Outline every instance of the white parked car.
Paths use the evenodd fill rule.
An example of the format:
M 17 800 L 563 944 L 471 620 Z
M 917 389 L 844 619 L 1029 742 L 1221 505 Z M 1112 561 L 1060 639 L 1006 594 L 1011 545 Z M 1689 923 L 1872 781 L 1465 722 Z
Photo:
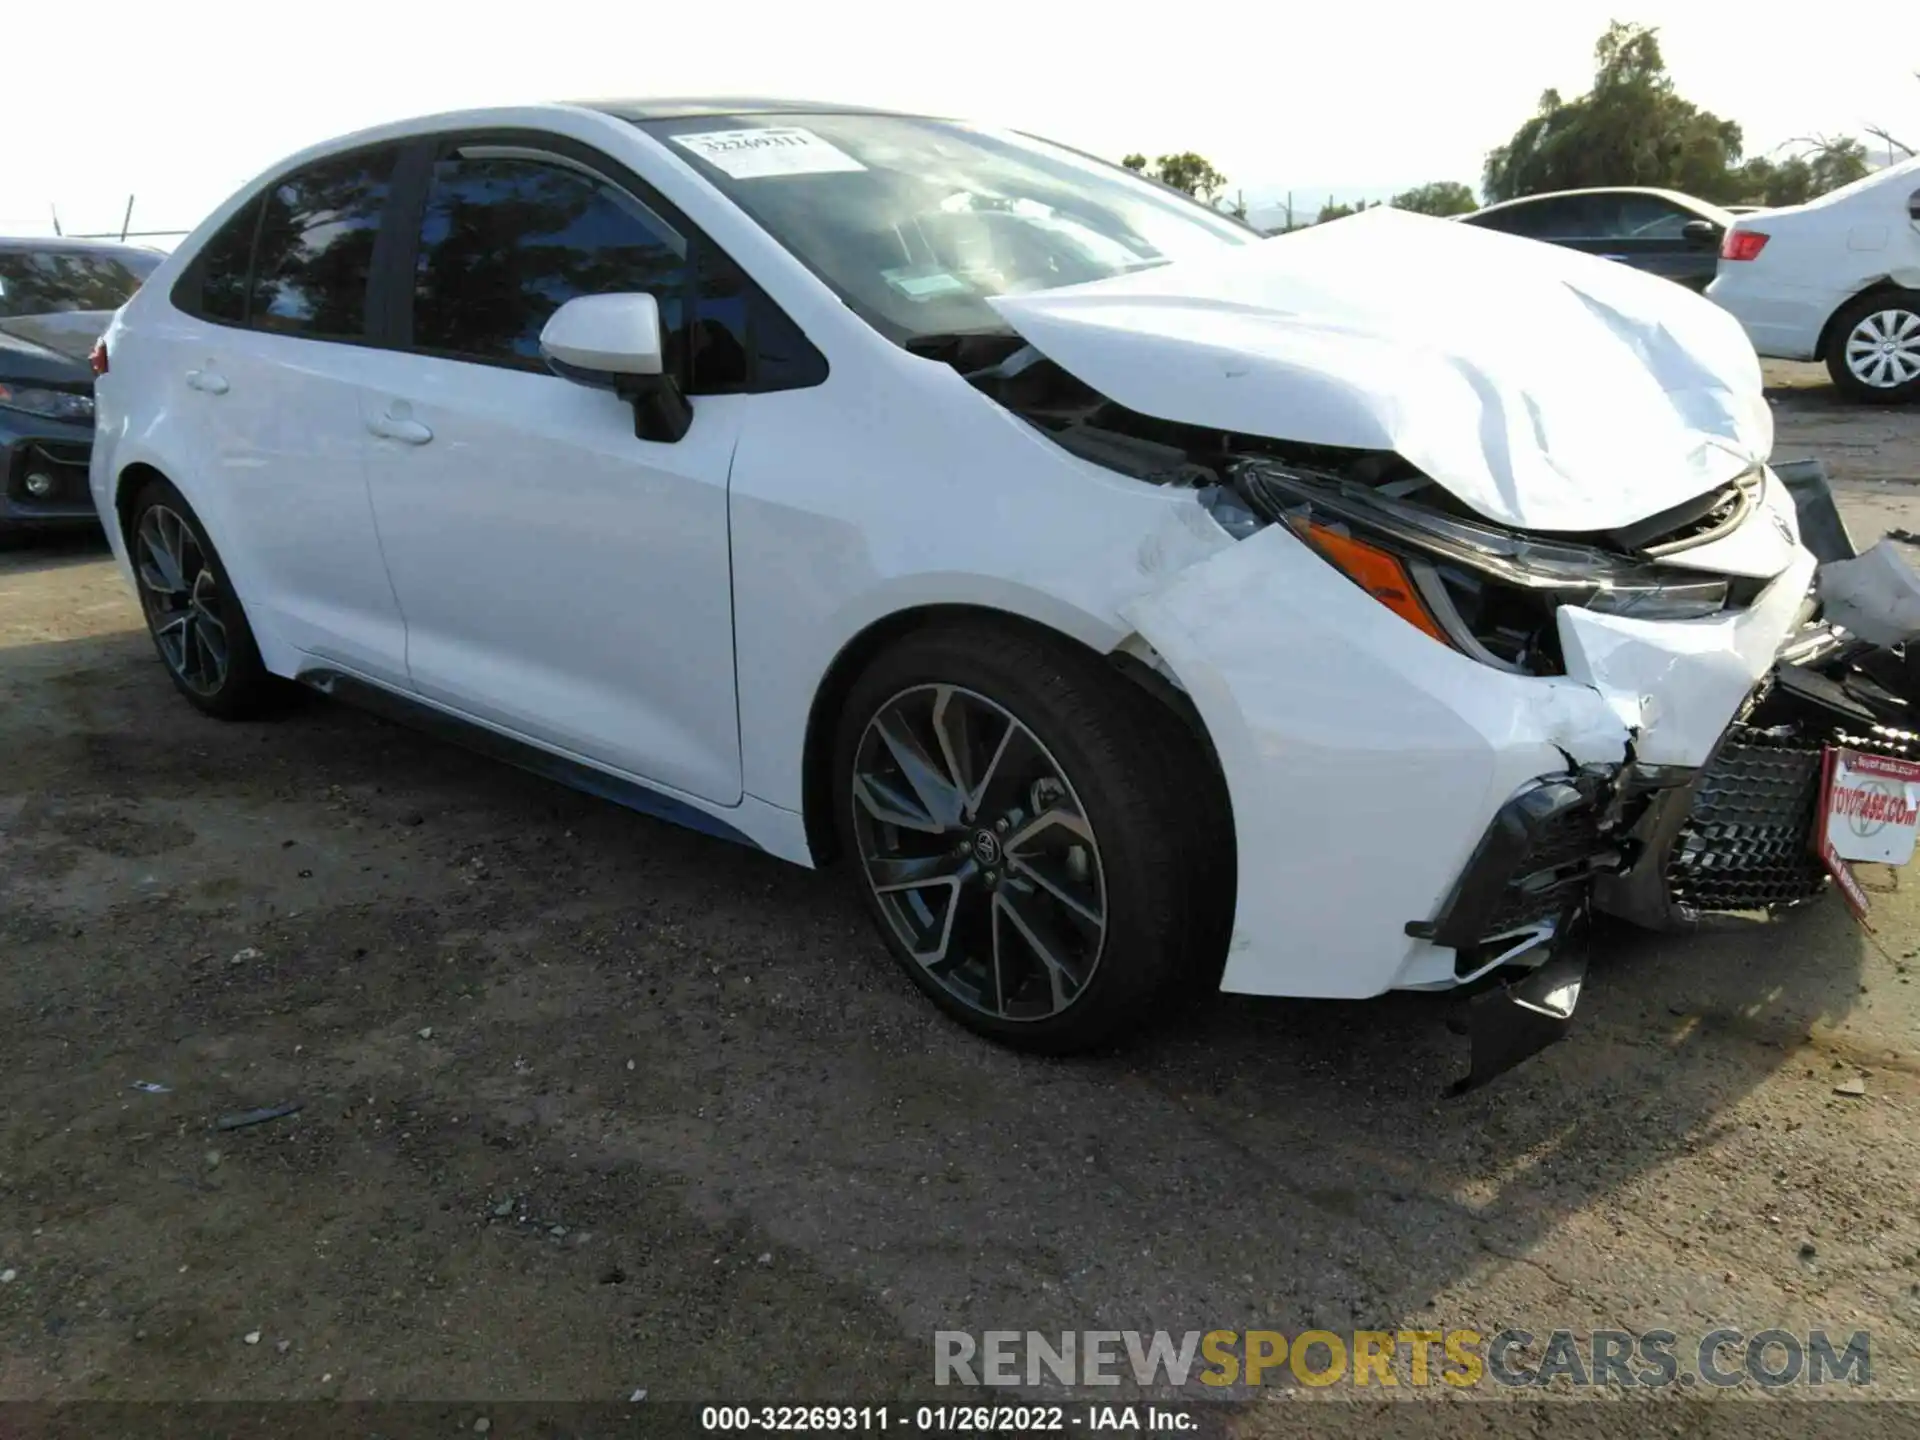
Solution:
M 1706 294 L 1738 317 L 1760 355 L 1791 360 L 1824 361 L 1836 387 L 1853 398 L 1881 404 L 1920 399 L 1920 159 L 1910 159 L 1804 204 L 1742 216 L 1724 237 L 1717 273 Z
M 1654 922 L 1701 907 L 1797 900 L 1819 888 L 1803 806 L 1775 783 L 1819 759 L 1757 703 L 1784 643 L 1832 651 L 1804 622 L 1814 563 L 1768 456 L 1772 430 L 1752 349 L 1725 313 L 1666 281 L 1557 248 L 1383 209 L 1272 241 L 1121 169 L 1008 132 L 906 115 L 739 102 L 537 106 L 442 115 L 356 134 L 293 156 L 221 206 L 117 317 L 101 348 L 93 493 L 176 687 L 212 716 L 253 714 L 283 679 L 440 722 L 537 770 L 806 866 L 843 856 L 898 963 L 947 1012 L 1000 1041 L 1064 1051 L 1113 1038 L 1186 989 L 1343 998 L 1514 982 L 1477 1033 L 1476 1070 L 1490 1074 L 1556 1034 L 1580 985 L 1571 931 L 1591 901 Z

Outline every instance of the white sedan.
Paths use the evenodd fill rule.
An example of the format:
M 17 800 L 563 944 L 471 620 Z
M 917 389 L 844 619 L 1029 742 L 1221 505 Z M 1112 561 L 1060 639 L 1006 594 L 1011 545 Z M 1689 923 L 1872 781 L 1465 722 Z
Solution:
M 1724 235 L 1717 272 L 1706 293 L 1740 319 L 1759 354 L 1772 358 L 1824 362 L 1836 387 L 1853 398 L 1875 404 L 1920 400 L 1920 157 L 1884 169 L 1807 203 L 1741 216 Z
M 206 221 L 117 318 L 100 348 L 93 494 L 177 689 L 212 716 L 254 715 L 288 679 L 419 719 L 599 794 L 807 866 L 844 856 L 894 957 L 934 1003 L 997 1040 L 1060 1052 L 1109 1040 L 1193 989 L 1336 998 L 1511 983 L 1474 1061 L 1489 1074 L 1556 1034 L 1579 988 L 1571 930 L 1596 901 L 1644 920 L 1811 894 L 1806 816 L 1742 770 L 1764 717 L 1752 711 L 1784 643 L 1804 643 L 1813 562 L 1768 456 L 1772 432 L 1752 349 L 1724 312 L 1664 281 L 1549 246 L 1383 210 L 1272 241 L 1119 167 L 990 127 L 844 108 L 683 102 L 544 106 L 437 115 L 323 143 L 260 175 Z M 1730 850 L 1711 806 L 1725 800 L 1749 822 Z

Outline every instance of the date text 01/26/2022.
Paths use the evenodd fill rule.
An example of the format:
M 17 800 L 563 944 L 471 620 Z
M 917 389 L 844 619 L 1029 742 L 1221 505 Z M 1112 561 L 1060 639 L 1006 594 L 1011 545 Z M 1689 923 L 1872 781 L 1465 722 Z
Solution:
M 701 1430 L 708 1432 L 819 1432 L 900 1431 L 950 1434 L 1064 1432 L 1069 1426 L 1084 1431 L 1182 1432 L 1198 1427 L 1193 1414 L 1173 1407 L 1122 1405 L 1061 1406 L 1057 1405 L 954 1405 L 903 1407 L 842 1405 L 777 1405 L 773 1406 L 706 1406 L 701 1411 Z

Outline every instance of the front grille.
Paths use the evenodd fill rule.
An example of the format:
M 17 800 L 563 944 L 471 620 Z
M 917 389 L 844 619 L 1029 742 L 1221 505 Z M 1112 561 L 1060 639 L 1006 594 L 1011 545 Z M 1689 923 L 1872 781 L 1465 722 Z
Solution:
M 1701 775 L 1688 820 L 1680 832 L 1667 866 L 1667 881 L 1675 901 L 1700 910 L 1747 910 L 1803 901 L 1821 892 L 1827 875 L 1811 847 L 1821 780 L 1822 746 L 1790 734 L 1737 727 Z

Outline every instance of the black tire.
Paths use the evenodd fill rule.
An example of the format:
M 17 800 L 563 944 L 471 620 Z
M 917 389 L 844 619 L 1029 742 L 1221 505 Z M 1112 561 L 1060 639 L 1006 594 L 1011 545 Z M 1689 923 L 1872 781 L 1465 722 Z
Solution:
M 282 694 L 281 683 L 265 668 L 239 598 L 198 516 L 173 484 L 157 477 L 142 485 L 127 512 L 126 540 L 144 616 L 161 661 L 175 687 L 197 710 L 223 720 L 251 719 L 273 711 Z M 156 533 L 182 536 L 176 576 L 168 577 L 156 562 L 147 537 Z M 212 658 L 220 653 L 217 678 Z M 172 590 L 161 588 L 177 580 Z
M 981 1034 L 1020 1049 L 1063 1054 L 1109 1044 L 1218 976 L 1233 912 L 1232 843 L 1225 788 L 1205 750 L 1168 707 L 1090 653 L 1021 628 L 957 622 L 915 631 L 881 654 L 852 687 L 836 734 L 832 793 L 840 844 L 862 898 L 897 963 L 944 1012 Z M 876 726 L 882 715 L 932 741 L 921 747 L 947 781 L 983 777 L 978 811 L 939 835 L 887 825 L 854 793 L 859 765 L 865 794 L 904 795 L 905 769 L 883 776 L 901 753 Z M 923 917 L 912 899 L 876 893 L 875 860 L 889 877 L 905 876 L 904 865 L 971 867 L 976 874 L 941 899 L 947 879 L 915 880 Z M 951 733 L 943 752 L 934 706 L 965 706 L 964 734 L 975 760 L 955 762 Z M 1077 950 L 1076 967 L 1041 965 L 1039 935 L 1048 935 L 1061 956 Z M 1023 727 L 1028 737 L 996 751 L 996 713 Z M 915 928 L 943 957 L 924 964 L 909 941 Z M 1011 831 L 994 832 L 1008 794 L 1017 797 Z M 1006 851 L 981 867 L 994 833 L 1005 835 Z M 1069 1000 L 1052 980 L 1070 970 L 1079 976 Z M 1085 914 L 1097 898 L 1102 916 L 1097 944 Z M 927 851 L 925 860 L 888 849 L 910 843 Z M 988 890 L 982 921 L 976 896 L 962 885 Z M 940 903 L 952 903 L 956 920 L 940 917 Z M 962 948 L 979 963 L 951 959 Z
M 1837 313 L 1830 327 L 1824 360 L 1835 387 L 1854 401 L 1875 404 L 1897 404 L 1920 400 L 1920 372 L 1901 381 L 1898 370 L 1920 364 L 1920 292 L 1905 290 L 1880 290 L 1861 295 Z M 1848 357 L 1851 349 L 1859 359 L 1862 347 L 1872 343 L 1874 337 L 1860 332 L 1863 326 L 1873 326 L 1884 342 L 1899 345 L 1897 358 L 1891 355 L 1883 371 L 1887 383 L 1877 383 L 1871 374 L 1858 374 Z

